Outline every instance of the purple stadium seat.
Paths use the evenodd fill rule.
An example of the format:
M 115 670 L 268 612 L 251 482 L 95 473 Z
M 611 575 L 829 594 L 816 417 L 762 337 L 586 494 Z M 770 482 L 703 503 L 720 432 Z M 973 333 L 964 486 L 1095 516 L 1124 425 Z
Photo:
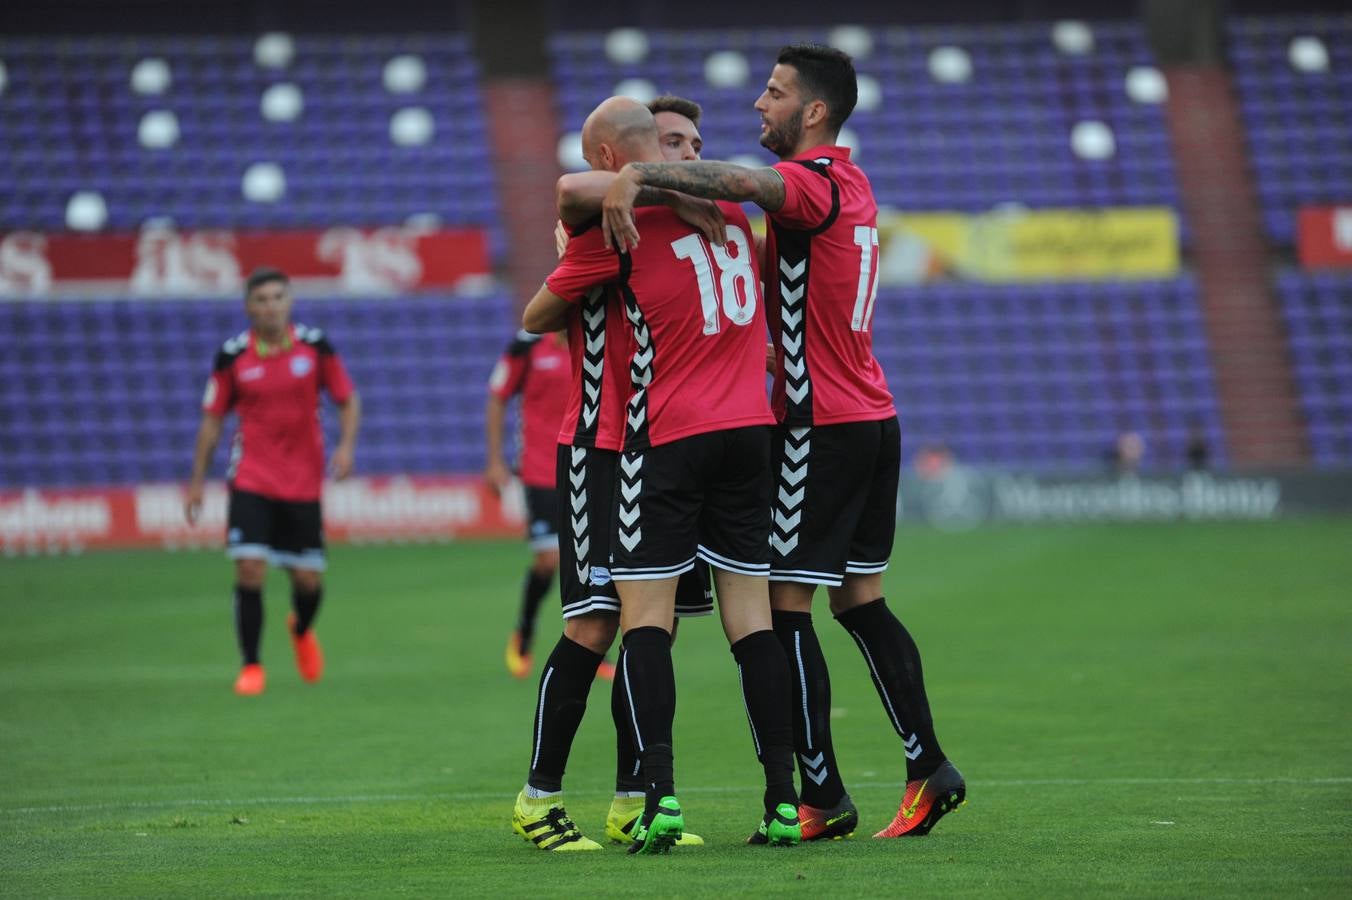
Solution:
M 0 304 L 0 487 L 55 486 L 181 479 L 185 473 L 196 428 L 201 387 L 220 343 L 243 328 L 237 304 L 214 301 L 141 301 L 113 297 L 103 302 L 21 302 Z M 489 372 L 512 333 L 512 300 L 503 294 L 479 298 L 420 296 L 377 301 L 303 300 L 297 305 L 296 320 L 321 326 L 332 337 L 363 394 L 369 415 L 358 467 L 366 474 L 479 470 L 482 466 L 483 398 Z M 142 339 L 147 328 L 176 336 L 172 345 L 148 353 Z M 322 417 L 331 442 L 336 436 L 336 417 L 330 409 Z M 451 337 L 478 334 L 476 340 L 456 340 L 451 353 Z M 227 453 L 222 442 L 216 472 Z M 71 421 L 84 421 L 85 427 L 73 430 Z

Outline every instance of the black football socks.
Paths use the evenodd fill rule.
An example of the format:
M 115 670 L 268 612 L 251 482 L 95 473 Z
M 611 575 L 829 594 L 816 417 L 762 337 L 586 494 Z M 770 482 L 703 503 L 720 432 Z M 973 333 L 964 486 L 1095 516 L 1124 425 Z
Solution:
M 764 799 L 766 810 L 772 810 L 785 802 L 797 807 L 798 801 L 793 782 L 793 733 L 789 671 L 783 648 L 773 632 L 767 629 L 750 634 L 734 643 L 730 648 L 738 667 L 738 674 L 758 759 L 762 763 L 766 784 Z
M 262 591 L 258 589 L 247 589 L 236 584 L 234 591 L 234 608 L 237 639 L 245 666 L 259 663 L 259 647 L 263 621 Z
M 642 627 L 629 630 L 624 636 L 620 670 L 616 679 L 623 679 L 629 696 L 629 724 L 642 766 L 645 794 L 645 814 L 651 820 L 662 797 L 674 795 L 674 765 L 672 743 L 672 730 L 675 711 L 676 694 L 670 634 L 662 628 Z
M 793 735 L 801 779 L 801 799 L 804 804 L 821 809 L 832 809 L 844 798 L 845 790 L 834 755 L 830 724 L 831 694 L 829 672 L 809 613 L 774 610 L 771 614 L 775 633 L 787 657 L 791 681 Z
M 561 635 L 541 672 L 534 722 L 534 729 L 528 786 L 543 792 L 561 791 L 564 772 L 573 741 L 585 711 L 588 694 L 603 656 Z
M 616 793 L 633 793 L 645 790 L 640 764 L 631 733 L 632 727 L 628 721 L 630 706 L 623 676 L 623 647 L 621 647 L 616 667 L 617 675 L 612 681 L 611 702 L 611 711 L 616 733 L 616 776 L 615 787 Z
M 292 602 L 293 610 L 295 614 L 295 622 L 293 628 L 293 633 L 298 636 L 303 635 L 312 625 L 321 603 L 323 590 L 322 586 L 310 593 L 305 593 L 293 587 Z
M 539 606 L 550 589 L 554 577 L 553 573 L 539 574 L 532 569 L 528 569 L 522 585 L 522 596 L 517 629 L 520 635 L 520 644 L 519 651 L 524 655 L 530 651 Z
M 935 733 L 924 684 L 920 653 L 910 634 L 885 604 L 884 597 L 839 614 L 836 618 L 855 640 L 864 656 L 885 709 L 903 743 L 907 759 L 908 780 L 927 778 L 946 760 Z

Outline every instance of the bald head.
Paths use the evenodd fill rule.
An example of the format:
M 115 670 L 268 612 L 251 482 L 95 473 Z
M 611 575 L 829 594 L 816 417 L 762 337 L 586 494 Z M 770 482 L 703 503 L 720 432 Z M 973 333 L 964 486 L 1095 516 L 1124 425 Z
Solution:
M 658 128 L 653 115 L 646 106 L 631 98 L 615 96 L 603 101 L 585 120 L 582 131 L 582 147 L 584 157 L 595 170 L 618 171 L 625 163 L 640 161 L 658 161 L 662 159 L 658 138 Z

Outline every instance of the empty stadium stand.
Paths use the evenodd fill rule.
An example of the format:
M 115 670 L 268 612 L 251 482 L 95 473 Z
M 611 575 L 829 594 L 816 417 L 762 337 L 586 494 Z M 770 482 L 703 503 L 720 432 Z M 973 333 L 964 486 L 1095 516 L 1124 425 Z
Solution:
M 218 347 L 246 326 L 237 302 L 116 300 L 0 303 L 0 484 L 7 487 L 95 485 L 185 479 L 199 419 L 199 402 Z M 484 297 L 309 300 L 297 303 L 296 320 L 323 328 L 341 354 L 367 402 L 357 460 L 363 474 L 477 471 L 483 468 L 483 414 L 487 376 L 494 361 L 515 330 L 512 302 L 505 295 L 493 294 Z M 336 416 L 326 403 L 325 421 L 331 442 L 336 434 Z M 223 441 L 212 472 L 222 473 L 228 449 Z
M 77 192 L 92 191 L 104 198 L 108 230 L 136 229 L 149 219 L 168 218 L 181 228 L 268 229 L 330 224 L 367 225 L 399 224 L 414 215 L 433 214 L 446 224 L 496 226 L 498 219 L 494 179 L 480 99 L 478 71 L 464 35 L 301 36 L 271 45 L 245 37 L 0 38 L 0 56 L 7 73 L 0 116 L 0 229 L 62 230 L 67 226 L 67 202 Z M 254 172 L 253 200 L 245 196 L 247 172 L 258 163 L 277 167 Z

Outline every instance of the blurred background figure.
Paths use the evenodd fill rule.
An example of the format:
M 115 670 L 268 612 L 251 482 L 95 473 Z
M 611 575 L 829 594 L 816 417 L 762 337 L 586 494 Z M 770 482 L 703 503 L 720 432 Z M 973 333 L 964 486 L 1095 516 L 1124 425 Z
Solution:
M 324 443 L 318 416 L 321 391 L 327 393 L 340 410 L 340 436 L 329 463 L 329 473 L 341 481 L 352 473 L 361 406 L 359 397 L 337 352 L 320 330 L 291 322 L 292 299 L 287 274 L 267 267 L 252 274 L 247 282 L 244 306 L 250 329 L 226 341 L 217 353 L 202 401 L 202 414 L 185 505 L 186 519 L 194 524 L 202 510 L 204 483 L 210 459 L 222 434 L 226 415 L 233 412 L 240 419 L 230 456 L 227 555 L 235 562 L 234 619 L 243 664 L 234 686 L 240 695 L 258 695 L 266 689 L 259 649 L 264 617 L 262 595 L 268 564 L 286 568 L 292 584 L 292 612 L 287 621 L 297 667 L 303 680 L 314 683 L 323 675 L 324 658 L 312 627 L 320 606 L 326 560 L 320 499 L 324 474 Z
M 1195 426 L 1190 430 L 1185 449 L 1186 466 L 1190 471 L 1205 471 L 1209 466 L 1211 451 L 1205 432 L 1201 427 Z
M 917 450 L 912 462 L 913 469 L 920 478 L 927 480 L 939 480 L 951 471 L 956 461 L 952 450 L 946 445 L 942 443 L 933 443 L 922 446 Z
M 513 397 L 520 397 L 520 448 L 518 470 L 525 492 L 531 562 L 523 579 L 517 622 L 508 639 L 504 657 L 509 673 L 517 678 L 528 678 L 532 667 L 531 651 L 539 606 L 550 589 L 559 565 L 555 460 L 559 429 L 568 401 L 570 367 L 567 340 L 563 332 L 535 335 L 522 331 L 512 340 L 491 372 L 485 415 L 487 465 L 483 475 L 491 491 L 500 497 L 514 476 L 504 459 L 506 406 Z
M 1134 474 L 1140 470 L 1145 453 L 1145 444 L 1141 435 L 1133 431 L 1127 431 L 1118 436 L 1108 454 L 1111 468 L 1119 474 Z

